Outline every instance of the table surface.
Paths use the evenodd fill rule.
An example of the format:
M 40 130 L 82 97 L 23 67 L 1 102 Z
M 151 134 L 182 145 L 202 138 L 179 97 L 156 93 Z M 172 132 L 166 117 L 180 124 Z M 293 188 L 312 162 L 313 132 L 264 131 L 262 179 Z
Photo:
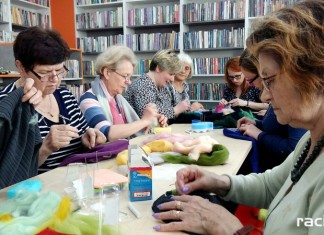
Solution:
M 159 234 L 153 230 L 153 226 L 158 225 L 159 221 L 155 220 L 152 216 L 153 213 L 151 209 L 152 203 L 160 196 L 167 191 L 173 189 L 176 176 L 176 171 L 186 166 L 183 164 L 173 164 L 165 163 L 163 164 L 154 166 L 153 171 L 153 200 L 133 202 L 133 204 L 141 214 L 141 218 L 137 219 L 127 208 L 127 204 L 129 200 L 129 193 L 127 189 L 120 194 L 120 211 L 128 214 L 120 221 L 120 234 L 139 234 L 144 235 Z M 215 139 L 221 144 L 227 147 L 229 151 L 229 158 L 224 165 L 204 167 L 203 168 L 218 174 L 236 174 L 249 152 L 252 146 L 250 141 L 241 140 L 229 138 L 224 136 L 221 129 L 215 130 L 205 133 L 186 133 L 190 128 L 190 124 L 175 124 L 171 126 L 172 129 L 172 133 L 177 133 L 194 136 L 209 135 Z M 41 180 L 43 184 L 43 191 L 53 191 L 63 194 L 63 188 L 62 183 L 65 179 L 66 171 L 66 167 L 60 167 L 43 174 L 33 177 L 33 179 Z M 117 167 L 114 159 L 103 161 L 99 163 L 99 168 L 107 168 L 116 170 Z M 130 144 L 139 144 L 151 136 L 151 134 L 149 135 L 141 136 L 130 140 Z M 3 201 L 6 197 L 6 192 L 10 187 L 0 190 L 0 201 Z M 184 234 L 182 233 L 167 233 L 170 234 Z

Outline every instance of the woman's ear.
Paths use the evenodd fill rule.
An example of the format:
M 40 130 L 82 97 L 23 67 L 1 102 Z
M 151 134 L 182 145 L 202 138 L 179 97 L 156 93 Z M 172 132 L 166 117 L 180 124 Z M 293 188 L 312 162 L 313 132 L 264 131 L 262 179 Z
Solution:
M 22 61 L 16 60 L 15 62 L 15 66 L 18 68 L 19 72 L 21 71 L 25 71 L 24 67 L 21 62 Z
M 102 76 L 106 79 L 108 79 L 110 76 L 110 72 L 108 68 L 106 67 L 102 69 Z
M 25 76 L 27 73 L 24 66 L 23 65 L 20 60 L 16 60 L 15 63 L 16 68 L 17 66 L 18 71 L 22 77 L 26 77 Z

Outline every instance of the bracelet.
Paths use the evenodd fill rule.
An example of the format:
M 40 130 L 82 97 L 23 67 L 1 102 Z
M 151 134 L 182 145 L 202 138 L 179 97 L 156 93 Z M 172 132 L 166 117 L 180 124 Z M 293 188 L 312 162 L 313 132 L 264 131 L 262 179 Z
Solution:
M 234 233 L 234 235 L 249 235 L 252 230 L 254 229 L 252 225 L 251 224 L 247 224 L 249 225 L 246 225 Z
M 246 107 L 249 107 L 249 100 L 247 100 L 247 103 Z

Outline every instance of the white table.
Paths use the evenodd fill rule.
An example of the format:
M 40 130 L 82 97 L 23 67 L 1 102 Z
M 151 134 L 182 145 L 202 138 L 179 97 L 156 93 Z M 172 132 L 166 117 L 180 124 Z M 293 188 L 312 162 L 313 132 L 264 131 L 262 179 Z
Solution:
M 167 191 L 173 189 L 177 170 L 187 165 L 182 164 L 168 164 L 157 165 L 153 169 L 153 200 L 137 202 L 132 202 L 141 214 L 141 218 L 137 219 L 127 208 L 127 204 L 129 200 L 128 190 L 125 190 L 120 197 L 120 211 L 127 213 L 127 217 L 120 224 L 120 228 L 121 234 L 130 235 L 132 234 L 141 235 L 162 234 L 153 230 L 153 226 L 158 225 L 159 221 L 155 220 L 152 216 L 153 213 L 151 207 L 154 200 Z M 217 166 L 203 167 L 205 169 L 220 174 L 236 174 L 249 152 L 252 146 L 251 141 L 240 140 L 229 138 L 222 135 L 222 130 L 215 130 L 205 133 L 195 133 L 189 134 L 194 136 L 205 135 L 207 134 L 216 139 L 221 144 L 227 147 L 229 151 L 229 158 L 226 164 Z M 61 167 L 35 177 L 32 179 L 37 179 L 42 181 L 44 191 L 54 191 L 59 193 L 63 193 L 63 187 L 62 182 L 64 182 L 66 171 L 66 167 Z M 176 124 L 171 126 L 173 133 L 180 133 L 189 135 L 185 131 L 190 129 L 190 124 Z M 116 164 L 114 159 L 100 162 L 100 168 L 105 168 L 116 169 Z M 148 135 L 135 138 L 130 141 L 131 144 L 139 144 L 150 136 Z M 7 188 L 0 191 L 0 201 L 3 201 L 6 196 L 6 191 L 9 189 Z M 167 233 L 170 234 L 184 234 L 182 233 Z

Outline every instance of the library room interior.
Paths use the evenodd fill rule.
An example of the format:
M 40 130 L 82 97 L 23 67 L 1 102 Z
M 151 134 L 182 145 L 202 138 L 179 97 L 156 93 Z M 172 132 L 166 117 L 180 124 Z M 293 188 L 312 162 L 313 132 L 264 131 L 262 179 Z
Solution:
M 324 0 L 60 0 L 0 0 L 0 235 L 63 235 L 202 234 L 225 235 L 318 235 L 323 234 L 324 160 L 324 44 Z

